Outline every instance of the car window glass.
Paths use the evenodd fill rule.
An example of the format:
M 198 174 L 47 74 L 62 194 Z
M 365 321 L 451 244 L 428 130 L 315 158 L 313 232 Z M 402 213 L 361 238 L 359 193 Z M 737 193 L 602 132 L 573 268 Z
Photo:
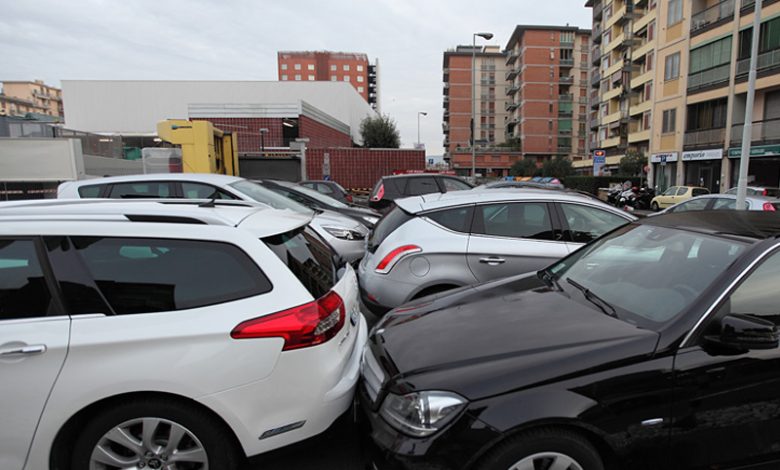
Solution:
M 714 203 L 712 210 L 734 210 L 736 207 L 736 199 L 724 198 L 717 198 Z M 746 200 L 745 206 L 748 208 L 749 204 Z
M 766 260 L 746 278 L 730 297 L 730 312 L 734 314 L 744 314 L 758 316 L 780 325 L 780 290 L 776 289 L 780 282 L 780 253 L 775 253 Z
M 706 197 L 701 199 L 693 199 L 680 204 L 669 211 L 672 212 L 677 212 L 698 211 L 705 210 L 706 207 L 709 201 Z
M 171 189 L 171 184 L 167 182 L 130 182 L 128 183 L 121 183 L 113 184 L 111 188 L 110 198 L 168 198 L 173 197 L 173 192 Z
M 48 256 L 68 314 L 109 314 L 114 313 L 103 297 L 94 281 L 78 255 L 75 252 L 69 239 L 62 236 L 51 236 L 43 238 L 47 250 Z
M 44 316 L 51 312 L 52 306 L 52 297 L 45 280 L 40 261 L 37 254 L 35 244 L 33 240 L 0 239 L 0 320 Z
M 182 187 L 183 197 L 187 199 L 220 199 L 235 200 L 237 198 L 218 188 L 210 185 L 198 183 L 182 182 Z
M 271 291 L 271 283 L 261 270 L 242 250 L 231 244 L 217 242 L 185 240 L 129 238 L 73 237 L 72 241 L 85 265 L 105 298 L 117 314 L 134 314 L 189 309 L 237 300 L 265 293 Z
M 336 281 L 336 269 L 333 252 L 325 242 L 310 229 L 300 229 L 266 238 L 262 240 L 280 260 L 286 264 L 289 269 L 314 298 L 322 297 L 332 288 Z
M 685 195 L 688 192 L 688 188 L 686 187 L 679 187 L 676 195 L 679 196 Z
M 736 195 L 737 193 L 737 188 L 731 188 L 724 194 Z
M 415 177 L 408 180 L 406 194 L 410 196 L 421 195 L 439 192 L 439 188 L 433 177 Z
M 304 205 L 308 207 L 315 207 L 315 204 L 311 201 L 296 193 L 285 189 L 280 187 L 272 187 L 272 191 L 273 191 L 300 204 Z
M 318 183 L 317 189 L 318 191 L 324 194 L 330 195 L 334 192 L 332 188 L 326 184 L 324 184 L 320 183 L 319 185 Z
M 694 197 L 704 195 L 709 194 L 709 191 L 707 189 L 703 188 L 693 188 L 692 192 L 692 196 Z
M 229 185 L 230 187 L 256 201 L 265 204 L 269 205 L 274 208 L 282 210 L 287 209 L 297 212 L 307 214 L 312 214 L 309 208 L 254 182 L 245 180 L 241 180 Z
M 503 203 L 477 206 L 477 216 L 472 232 L 481 234 L 506 237 L 535 239 L 540 240 L 554 240 L 552 224 L 546 203 Z
M 677 191 L 680 188 L 676 187 L 670 187 L 662 194 L 665 196 L 672 196 L 676 195 Z
M 301 183 L 302 186 L 312 189 L 316 189 L 316 184 L 314 183 L 307 182 L 305 183 Z
M 473 210 L 473 206 L 469 206 L 439 211 L 427 214 L 426 216 L 437 223 L 451 230 L 459 232 L 468 233 L 471 223 Z
M 446 178 L 442 178 L 446 191 L 450 191 L 465 190 L 472 189 L 469 185 L 459 180 L 452 178 L 448 178 L 444 177 Z
M 618 227 L 629 222 L 624 218 L 601 209 L 575 204 L 569 204 L 563 203 L 561 205 L 570 233 L 571 240 L 580 243 L 587 243 Z
M 83 186 L 78 189 L 79 196 L 82 198 L 99 198 L 103 189 L 108 185 L 102 184 L 100 185 L 95 185 Z

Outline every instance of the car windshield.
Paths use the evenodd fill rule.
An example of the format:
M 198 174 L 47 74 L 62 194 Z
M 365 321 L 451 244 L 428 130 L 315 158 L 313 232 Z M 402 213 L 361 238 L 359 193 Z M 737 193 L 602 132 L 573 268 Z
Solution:
M 258 184 L 247 180 L 243 180 L 228 185 L 236 190 L 258 202 L 266 204 L 276 209 L 288 209 L 300 213 L 311 215 L 313 212 L 305 206 L 278 194 Z
M 348 208 L 348 206 L 339 201 L 312 189 L 295 184 L 280 182 L 275 182 L 279 185 L 294 191 L 298 192 L 314 199 L 326 205 L 337 208 Z
M 571 281 L 585 289 L 579 289 L 586 295 L 574 298 L 594 297 L 614 308 L 618 317 L 644 328 L 655 329 L 677 317 L 745 250 L 746 245 L 741 242 L 688 231 L 648 225 L 629 225 L 602 239 L 578 251 L 573 255 L 551 266 L 547 271 L 556 279 Z M 571 282 L 559 282 L 558 286 L 569 286 Z

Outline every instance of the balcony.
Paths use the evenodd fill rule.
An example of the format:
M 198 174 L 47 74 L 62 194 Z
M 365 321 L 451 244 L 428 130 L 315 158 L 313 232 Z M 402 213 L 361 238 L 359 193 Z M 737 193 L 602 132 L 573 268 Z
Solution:
M 561 58 L 559 62 L 559 66 L 562 67 L 573 67 L 574 63 L 574 59 L 572 58 L 567 59 Z
M 573 98 L 574 98 L 573 94 L 560 94 L 559 97 L 559 101 L 568 102 L 573 102 Z
M 569 109 L 559 109 L 558 112 L 558 116 L 561 118 L 569 118 L 573 117 L 573 110 Z
M 776 67 L 780 67 L 780 49 L 772 50 L 759 55 L 757 59 L 757 70 L 758 72 Z M 737 75 L 746 75 L 749 73 L 750 63 L 750 58 L 738 61 L 737 66 Z
M 724 128 L 713 128 L 715 129 L 710 129 L 687 131 L 684 138 L 684 146 L 687 148 L 714 146 L 723 146 L 725 141 L 726 129 Z
M 751 128 L 751 142 L 764 144 L 780 142 L 780 119 L 770 119 L 772 120 L 754 121 Z M 731 130 L 731 143 L 732 145 L 741 143 L 743 138 L 744 124 L 734 124 Z
M 593 19 L 596 20 L 601 20 L 601 19 L 603 15 L 603 7 L 604 7 L 603 3 L 599 3 L 593 6 Z
M 621 85 L 617 87 L 612 89 L 604 93 L 602 97 L 603 101 L 608 101 L 618 97 L 623 93 L 624 89 Z
M 512 65 L 519 58 L 520 54 L 514 51 L 508 51 L 507 54 L 507 58 L 506 65 Z
M 651 132 L 649 128 L 645 130 L 638 130 L 629 134 L 628 141 L 630 143 L 634 143 L 646 141 L 649 141 Z
M 512 95 L 516 93 L 520 89 L 519 85 L 514 84 L 506 88 L 506 95 Z
M 712 6 L 693 14 L 691 20 L 691 35 L 699 34 L 721 23 L 729 21 L 733 19 L 735 8 L 735 0 L 724 0 Z
M 505 75 L 505 80 L 508 81 L 513 80 L 517 76 L 521 69 L 517 68 L 512 68 L 507 71 Z
M 716 67 L 692 74 L 689 74 L 688 79 L 688 90 L 689 92 L 716 86 L 723 86 L 729 81 L 730 75 L 730 64 L 727 63 Z
M 519 104 L 520 103 L 510 102 L 506 102 L 505 105 L 505 110 L 508 111 L 512 111 L 518 108 Z
M 602 36 L 603 30 L 600 24 L 596 24 L 593 26 L 592 33 L 592 39 L 595 45 L 596 44 L 601 44 L 602 40 Z
M 562 84 L 566 85 L 570 85 L 574 83 L 574 77 L 572 76 L 560 76 L 559 79 L 559 83 Z
M 593 66 L 597 66 L 600 64 L 601 60 L 601 48 L 598 46 L 596 46 L 592 48 L 591 53 L 591 63 Z
M 601 74 L 598 72 L 594 72 L 591 78 L 591 86 L 596 88 L 600 86 L 601 78 Z
M 560 43 L 560 47 L 562 48 L 566 48 L 573 49 L 574 47 L 574 43 L 575 42 L 562 39 L 561 39 Z

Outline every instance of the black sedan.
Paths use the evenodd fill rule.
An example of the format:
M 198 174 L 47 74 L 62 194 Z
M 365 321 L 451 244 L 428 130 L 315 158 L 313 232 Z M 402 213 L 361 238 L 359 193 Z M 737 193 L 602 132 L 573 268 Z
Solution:
M 314 210 L 318 209 L 335 211 L 358 221 L 370 228 L 372 228 L 381 217 L 381 214 L 371 209 L 345 204 L 337 200 L 323 194 L 315 190 L 301 186 L 297 184 L 285 181 L 267 180 L 252 180 L 263 186 L 298 202 Z
M 777 326 L 780 321 L 780 217 L 771 214 L 721 211 L 661 216 L 629 224 L 584 247 L 545 270 L 420 299 L 413 304 L 396 309 L 372 330 L 364 359 L 359 396 L 377 452 L 377 468 L 515 470 L 692 469 L 780 468 L 780 355 Z

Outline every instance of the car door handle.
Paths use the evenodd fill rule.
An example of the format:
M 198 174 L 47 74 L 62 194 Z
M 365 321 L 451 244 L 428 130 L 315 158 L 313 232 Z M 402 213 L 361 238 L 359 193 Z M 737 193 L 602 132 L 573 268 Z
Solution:
M 46 352 L 46 345 L 40 344 L 42 345 L 33 345 L 25 346 L 3 350 L 0 350 L 0 357 L 16 356 L 21 355 L 28 355 L 41 354 Z
M 480 263 L 494 265 L 502 264 L 506 262 L 506 259 L 498 257 L 487 257 L 485 258 L 480 258 L 479 261 Z

